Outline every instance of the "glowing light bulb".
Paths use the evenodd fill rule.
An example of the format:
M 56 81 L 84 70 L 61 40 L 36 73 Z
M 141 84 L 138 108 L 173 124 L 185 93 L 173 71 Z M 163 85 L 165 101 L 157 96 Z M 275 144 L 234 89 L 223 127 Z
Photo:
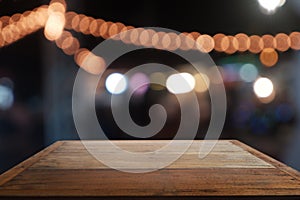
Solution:
M 253 86 L 254 91 L 257 97 L 261 98 L 265 98 L 269 96 L 273 93 L 274 88 L 273 84 L 271 80 L 265 77 L 261 77 L 256 80 Z
M 176 74 L 170 75 L 167 79 L 166 84 L 168 91 L 174 94 L 178 94 L 187 93 L 193 90 L 195 86 L 195 80 L 193 76 L 191 74 L 187 73 L 178 73 L 180 74 Z
M 105 84 L 107 90 L 112 94 L 120 94 L 124 92 L 127 88 L 127 81 L 125 77 L 125 76 L 119 73 L 111 73 L 107 78 Z

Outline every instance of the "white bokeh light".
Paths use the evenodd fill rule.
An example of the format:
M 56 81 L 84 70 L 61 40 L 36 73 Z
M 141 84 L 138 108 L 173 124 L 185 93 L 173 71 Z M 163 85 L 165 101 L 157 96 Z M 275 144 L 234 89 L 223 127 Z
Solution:
M 239 74 L 241 79 L 246 82 L 252 82 L 256 79 L 258 75 L 258 71 L 255 65 L 248 63 L 246 64 L 244 64 L 240 69 Z
M 108 91 L 112 94 L 120 94 L 124 92 L 127 88 L 127 81 L 124 75 L 123 75 L 119 73 L 111 73 L 107 78 L 105 82 L 105 86 Z
M 174 74 L 170 75 L 167 79 L 166 84 L 168 91 L 174 94 L 178 94 L 187 93 L 193 90 L 195 86 L 195 80 L 193 76 L 191 74 L 187 73 L 180 73 L 178 74 Z
M 268 11 L 273 11 L 277 8 L 283 6 L 285 2 L 285 0 L 258 0 L 259 3 L 261 7 L 262 7 Z
M 255 93 L 257 97 L 261 98 L 265 98 L 271 95 L 273 91 L 274 87 L 272 81 L 270 79 L 263 77 L 259 78 L 254 82 L 253 88 Z

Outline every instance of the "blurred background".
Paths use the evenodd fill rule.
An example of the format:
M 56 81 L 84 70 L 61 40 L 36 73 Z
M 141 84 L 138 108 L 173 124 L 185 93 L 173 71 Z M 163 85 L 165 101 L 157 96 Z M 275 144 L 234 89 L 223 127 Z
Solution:
M 162 27 L 184 32 L 196 40 L 200 34 L 206 34 L 214 38 L 216 50 L 208 51 L 222 75 L 227 95 L 227 115 L 221 139 L 237 139 L 295 168 L 300 170 L 300 78 L 300 34 L 295 31 L 300 31 L 300 0 L 262 0 L 258 1 L 250 0 L 210 0 L 198 1 L 194 0 L 178 1 L 120 1 L 66 0 L 67 10 L 106 21 L 117 22 L 136 27 Z M 19 39 L 8 38 L 5 27 L 26 16 L 25 11 L 49 4 L 47 0 L 0 0 L 1 29 L 0 68 L 0 173 L 1 173 L 58 140 L 79 139 L 74 124 L 72 113 L 72 93 L 74 81 L 80 64 L 78 56 L 84 51 L 68 52 L 58 40 L 54 41 L 44 30 L 43 26 L 31 27 L 34 22 L 26 22 L 30 30 Z M 163 130 L 149 139 L 173 139 L 180 122 L 180 111 L 175 95 L 196 92 L 201 112 L 197 139 L 203 139 L 210 121 L 211 106 L 208 90 L 213 81 L 209 75 L 209 69 L 204 70 L 202 74 L 195 73 L 184 59 L 163 50 L 146 49 L 124 55 L 111 64 L 100 80 L 96 96 L 96 110 L 107 136 L 111 139 L 137 139 L 121 131 L 116 124 L 111 114 L 110 101 L 112 95 L 124 95 L 133 84 L 145 83 L 144 87 L 140 88 L 131 99 L 129 107 L 132 118 L 140 126 L 149 124 L 148 110 L 150 106 L 157 103 L 162 104 L 167 110 L 168 118 Z M 154 80 L 164 82 L 172 78 L 177 81 L 176 74 L 155 72 L 149 76 L 139 73 L 126 77 L 122 76 L 125 72 L 139 65 L 150 62 L 165 64 L 185 74 L 181 74 L 190 84 L 190 89 L 179 89 L 170 84 L 165 87 L 148 83 Z M 73 46 L 91 50 L 104 39 L 79 29 L 80 21 L 76 27 L 69 31 L 80 43 L 72 42 Z M 245 50 L 234 44 L 241 43 L 244 35 L 239 33 L 258 36 L 252 38 Z M 113 91 L 114 85 L 119 79 L 123 79 L 122 87 Z M 75 14 L 69 13 L 74 19 L 69 26 L 76 26 Z M 224 41 L 230 42 L 226 49 L 222 46 Z M 216 41 L 221 41 L 218 50 Z M 226 38 L 222 34 L 235 36 Z M 10 31 L 15 30 L 10 25 Z M 275 47 L 273 41 L 277 42 Z

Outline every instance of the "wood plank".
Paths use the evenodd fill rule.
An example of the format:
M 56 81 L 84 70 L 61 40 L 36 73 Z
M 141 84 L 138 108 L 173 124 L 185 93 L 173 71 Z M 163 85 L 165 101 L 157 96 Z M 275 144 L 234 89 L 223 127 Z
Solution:
M 287 188 L 289 194 L 300 195 L 300 184 L 295 184 L 295 180 L 291 177 L 277 169 L 223 169 L 221 172 L 217 169 L 210 169 L 209 168 L 196 170 L 188 169 L 166 169 L 144 174 L 138 174 L 126 173 L 110 169 L 102 170 L 54 170 L 50 173 L 43 170 L 29 170 L 4 185 L 0 190 L 0 195 L 27 196 L 31 196 L 38 192 L 41 196 L 76 196 L 80 195 L 89 196 L 150 196 L 156 195 L 171 196 L 175 194 L 181 196 L 220 196 L 249 195 L 287 195 Z
M 235 167 L 244 168 L 275 168 L 272 165 L 254 156 L 249 153 L 241 154 L 234 153 L 229 155 L 224 152 L 220 153 L 213 152 L 207 156 L 203 159 L 199 159 L 198 153 L 190 154 L 184 154 L 181 158 L 165 168 L 181 168 L 187 166 L 190 168 L 208 168 L 212 167 L 217 168 L 237 168 Z M 92 169 L 107 168 L 106 166 L 97 160 L 86 151 L 79 153 L 69 153 L 67 156 L 63 153 L 53 153 L 47 156 L 40 160 L 40 162 L 33 164 L 32 168 L 42 169 L 47 168 L 74 169 Z M 116 160 L 120 159 L 111 153 L 103 155 L 108 158 L 114 156 Z M 77 158 L 80 157 L 80 159 Z
M 111 169 L 94 158 L 80 141 L 70 141 L 58 142 L 9 171 L 0 176 L 0 199 L 13 198 L 62 198 L 80 199 L 85 198 L 120 198 L 127 197 L 128 199 L 135 198 L 155 199 L 159 197 L 170 198 L 180 198 L 217 199 L 243 199 L 247 197 L 264 199 L 300 199 L 300 176 L 298 172 L 250 147 L 238 141 L 228 140 L 224 141 L 220 140 L 212 151 L 203 159 L 199 159 L 198 152 L 203 141 L 194 141 L 184 155 L 166 168 L 148 173 L 127 173 Z M 165 140 L 153 141 L 114 141 L 120 148 L 136 152 L 149 152 L 162 147 L 169 142 Z M 120 159 L 109 149 L 107 141 L 85 141 L 94 152 L 103 154 L 116 160 Z M 166 155 L 175 155 L 180 153 L 177 148 L 167 151 Z M 175 146 L 180 148 L 185 141 L 179 142 Z M 215 141 L 206 141 L 212 143 Z
M 59 141 L 57 142 L 56 142 L 52 145 L 34 155 L 28 159 L 22 162 L 6 172 L 0 175 L 0 186 L 4 184 L 8 181 L 13 178 L 17 175 L 21 173 L 32 165 L 37 162 L 43 157 L 50 153 L 57 148 L 63 144 L 64 142 Z
M 274 168 L 272 165 L 260 159 L 243 149 L 233 144 L 229 141 L 222 141 L 218 142 L 214 149 L 203 159 L 199 159 L 198 156 L 201 142 L 195 141 L 179 160 L 177 160 L 166 168 L 180 168 L 188 165 L 189 168 L 210 167 L 225 167 L 227 168 L 231 167 L 250 168 Z M 59 147 L 49 155 L 46 156 L 33 166 L 31 168 L 51 168 L 74 169 L 91 169 L 108 168 L 103 164 L 101 163 L 90 154 L 80 142 L 73 143 L 76 145 L 69 145 L 67 141 L 64 145 Z M 167 144 L 167 141 L 158 141 L 158 145 L 145 142 L 146 141 L 134 141 L 125 143 L 121 141 L 116 141 L 119 147 L 127 151 L 138 152 L 147 152 L 156 150 Z M 93 153 L 101 154 L 106 153 L 102 156 L 107 158 L 114 156 L 117 162 L 120 159 L 110 151 L 106 142 L 101 141 L 101 142 L 90 142 L 88 147 L 93 149 Z M 166 154 L 178 154 L 178 150 L 175 149 L 170 152 L 166 152 Z M 81 159 L 77 159 L 79 155 Z
M 278 161 L 271 157 L 266 155 L 247 145 L 236 140 L 232 140 L 231 142 L 236 145 L 239 146 L 244 149 L 250 153 L 251 153 L 257 157 L 262 159 L 269 163 L 275 167 L 289 174 L 295 178 L 299 180 L 300 180 L 300 173 L 292 168 Z

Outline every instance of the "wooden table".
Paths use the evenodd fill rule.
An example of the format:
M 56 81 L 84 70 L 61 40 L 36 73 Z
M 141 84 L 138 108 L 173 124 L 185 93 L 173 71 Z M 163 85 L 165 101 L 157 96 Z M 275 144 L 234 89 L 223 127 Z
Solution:
M 108 168 L 89 154 L 80 141 L 59 141 L 8 171 L 0 176 L 0 199 L 95 199 L 159 199 L 163 198 L 170 199 L 300 199 L 300 176 L 298 172 L 240 142 L 233 140 L 220 140 L 210 154 L 202 160 L 198 156 L 199 145 L 204 141 L 195 141 L 184 155 L 178 160 L 166 168 L 154 172 L 135 174 L 122 172 Z M 137 149 L 142 150 L 149 150 L 165 144 L 169 141 L 115 141 L 117 145 L 128 150 Z M 106 141 L 89 141 L 96 147 L 102 144 Z

